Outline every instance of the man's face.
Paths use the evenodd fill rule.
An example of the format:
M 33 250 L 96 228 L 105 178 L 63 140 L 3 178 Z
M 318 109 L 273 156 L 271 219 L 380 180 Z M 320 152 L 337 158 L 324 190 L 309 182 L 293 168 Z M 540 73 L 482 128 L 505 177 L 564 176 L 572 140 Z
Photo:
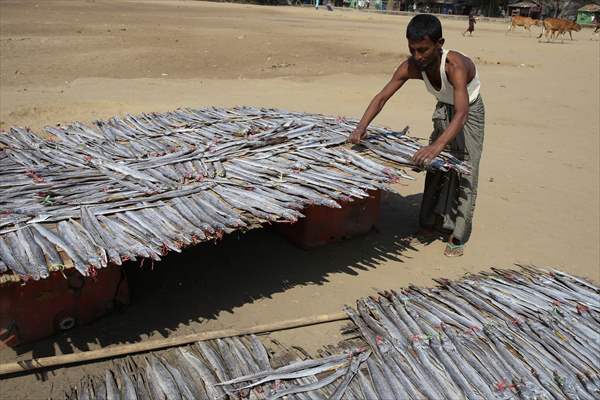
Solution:
M 417 67 L 422 71 L 424 71 L 436 62 L 440 55 L 440 50 L 444 41 L 443 37 L 436 42 L 432 41 L 428 36 L 420 40 L 408 40 L 409 50 Z

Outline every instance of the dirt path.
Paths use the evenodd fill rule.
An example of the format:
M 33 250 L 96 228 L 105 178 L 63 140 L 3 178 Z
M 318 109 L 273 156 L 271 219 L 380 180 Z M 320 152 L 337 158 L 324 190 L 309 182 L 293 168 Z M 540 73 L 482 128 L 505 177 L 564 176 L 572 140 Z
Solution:
M 379 229 L 368 236 L 306 252 L 295 248 L 267 229 L 229 237 L 216 245 L 209 243 L 171 257 L 151 271 L 135 269 L 133 291 L 135 302 L 130 307 L 94 323 L 27 348 L 0 351 L 0 361 L 55 354 L 223 327 L 237 327 L 340 310 L 342 305 L 382 288 L 400 287 L 409 283 L 432 285 L 431 277 L 457 277 L 467 272 L 517 263 L 553 266 L 600 281 L 599 226 L 600 46 L 587 29 L 574 34 L 576 40 L 546 45 L 522 32 L 505 35 L 505 25 L 485 22 L 477 24 L 474 38 L 462 38 L 463 22 L 443 21 L 447 46 L 471 55 L 478 64 L 487 114 L 485 148 L 481 167 L 480 188 L 473 236 L 464 258 L 444 259 L 442 242 L 424 246 L 410 241 L 410 233 L 415 230 L 423 176 L 405 186 L 396 186 L 402 196 L 386 195 Z M 21 125 L 34 127 L 76 120 L 88 121 L 118 114 L 168 110 L 181 107 L 252 105 L 360 117 L 369 100 L 386 81 L 407 51 L 404 31 L 409 18 L 353 12 L 179 1 L 54 1 L 0 0 L 0 128 Z M 434 101 L 419 82 L 410 82 L 389 103 L 375 123 L 400 129 L 409 124 L 413 136 L 428 137 Z M 0 382 L 1 398 L 46 398 L 78 380 L 83 374 L 100 372 L 106 363 L 55 370 L 44 379 L 21 377 Z M 340 323 L 272 335 L 283 342 L 299 344 L 311 351 L 338 340 Z

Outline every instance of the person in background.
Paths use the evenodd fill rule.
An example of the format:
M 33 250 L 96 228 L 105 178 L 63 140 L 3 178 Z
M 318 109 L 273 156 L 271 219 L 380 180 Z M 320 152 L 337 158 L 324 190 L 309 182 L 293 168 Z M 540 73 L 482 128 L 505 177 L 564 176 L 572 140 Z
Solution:
M 593 32 L 594 35 L 598 35 L 600 32 L 600 13 L 595 13 L 592 18 L 592 22 L 595 27 L 594 31 Z
M 476 19 L 474 14 L 470 12 L 468 22 L 468 27 L 462 34 L 464 37 L 468 31 L 470 36 L 472 36 L 472 34 L 475 29 Z

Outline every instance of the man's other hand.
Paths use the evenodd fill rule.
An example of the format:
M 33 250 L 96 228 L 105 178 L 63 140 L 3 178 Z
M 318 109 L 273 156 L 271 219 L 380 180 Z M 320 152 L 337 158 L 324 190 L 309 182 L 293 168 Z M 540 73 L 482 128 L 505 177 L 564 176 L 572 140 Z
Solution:
M 350 135 L 348 138 L 348 142 L 351 143 L 355 144 L 359 144 L 362 138 L 366 137 L 366 131 L 367 130 L 363 129 L 356 128 Z
M 434 143 L 430 145 L 424 147 L 417 151 L 413 157 L 414 164 L 421 166 L 426 167 L 441 153 L 442 149 Z

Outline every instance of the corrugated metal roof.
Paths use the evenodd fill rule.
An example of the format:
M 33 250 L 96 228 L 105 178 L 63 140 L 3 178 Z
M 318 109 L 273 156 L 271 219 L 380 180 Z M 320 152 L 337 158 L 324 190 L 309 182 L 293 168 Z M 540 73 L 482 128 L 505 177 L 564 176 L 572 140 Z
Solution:
M 339 207 L 337 202 L 367 197 L 367 189 L 387 189 L 390 182 L 411 178 L 402 171 L 421 144 L 401 133 L 374 127 L 360 152 L 343 145 L 358 122 L 320 115 L 244 107 L 233 109 L 185 109 L 163 114 L 145 114 L 96 122 L 91 126 L 75 123 L 65 127 L 45 128 L 54 139 L 45 139 L 27 129 L 12 128 L 0 138 L 0 281 L 47 277 L 52 270 L 73 267 L 86 276 L 94 273 L 95 269 L 137 258 L 149 258 L 158 261 L 164 254 L 241 229 L 247 229 L 278 221 L 293 222 L 302 217 L 302 209 L 311 204 Z M 469 167 L 447 153 L 432 162 L 430 168 L 469 172 Z
M 528 8 L 541 7 L 537 3 L 528 1 L 524 1 L 516 3 L 510 4 L 509 3 L 508 7 L 524 8 Z
M 437 4 L 456 4 L 459 2 L 456 0 L 433 0 L 432 3 Z
M 578 11 L 593 12 L 600 12 L 600 5 L 592 3 L 585 5 L 582 7 L 578 9 Z

